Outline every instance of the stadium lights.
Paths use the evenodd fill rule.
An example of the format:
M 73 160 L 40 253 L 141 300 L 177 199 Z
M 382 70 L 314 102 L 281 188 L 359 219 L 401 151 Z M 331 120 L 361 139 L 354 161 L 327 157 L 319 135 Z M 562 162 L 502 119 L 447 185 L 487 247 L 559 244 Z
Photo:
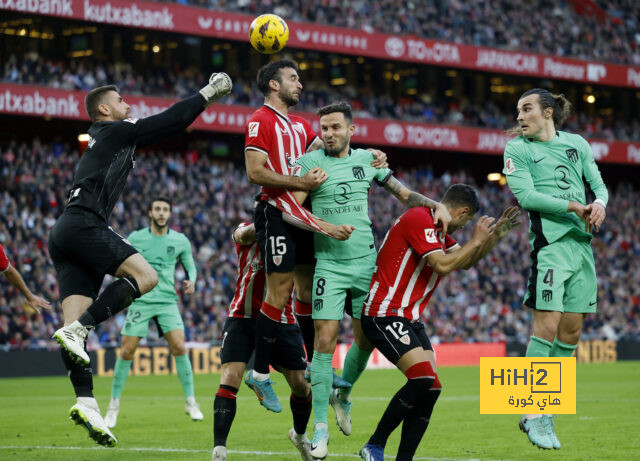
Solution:
M 159 53 L 160 51 L 160 47 L 158 45 L 154 45 L 152 48 L 153 53 Z
M 77 139 L 78 139 L 79 142 L 88 142 L 90 138 L 89 134 L 85 133 L 83 134 L 79 134 Z
M 596 99 L 594 95 L 592 94 L 588 95 L 587 95 L 585 99 L 587 103 L 592 104 L 596 101 Z
M 491 181 L 495 182 L 496 181 L 500 181 L 500 180 L 503 176 L 501 173 L 497 172 L 493 173 L 489 173 L 487 177 L 488 180 Z

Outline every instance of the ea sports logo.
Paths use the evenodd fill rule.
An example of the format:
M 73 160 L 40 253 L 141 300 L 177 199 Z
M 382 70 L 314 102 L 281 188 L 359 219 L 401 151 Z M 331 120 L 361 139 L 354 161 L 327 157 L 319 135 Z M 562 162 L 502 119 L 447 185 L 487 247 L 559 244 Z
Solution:
M 403 140 L 404 136 L 404 130 L 402 126 L 396 123 L 390 123 L 385 126 L 384 131 L 384 136 L 386 140 L 392 144 L 398 144 Z
M 394 57 L 399 57 L 403 55 L 405 51 L 405 45 L 403 40 L 397 37 L 391 37 L 386 40 L 384 45 L 385 49 L 389 56 Z

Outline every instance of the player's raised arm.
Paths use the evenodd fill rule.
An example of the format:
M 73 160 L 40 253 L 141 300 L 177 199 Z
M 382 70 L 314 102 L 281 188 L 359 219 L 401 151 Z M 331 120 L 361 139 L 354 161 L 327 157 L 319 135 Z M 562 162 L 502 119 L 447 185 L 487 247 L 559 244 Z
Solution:
M 475 226 L 472 239 L 464 245 L 457 251 L 445 253 L 435 252 L 427 255 L 427 261 L 432 266 L 434 271 L 441 276 L 445 276 L 454 270 L 461 268 L 465 268 L 473 259 L 474 255 L 485 243 L 491 236 L 492 231 L 495 229 L 494 218 L 483 216 L 478 221 Z
M 467 270 L 472 267 L 492 250 L 499 241 L 512 229 L 518 226 L 520 222 L 518 219 L 520 215 L 520 210 L 517 206 L 507 207 L 496 224 L 488 239 L 485 240 L 482 246 L 478 248 L 467 263 L 459 268 Z M 459 251 L 461 247 L 457 246 L 453 248 L 449 252 L 454 252 Z
M 401 203 L 410 208 L 422 206 L 434 210 L 434 221 L 436 224 L 441 223 L 443 233 L 446 234 L 448 226 L 452 219 L 446 207 L 441 203 L 433 200 L 423 195 L 413 191 L 408 188 L 393 176 L 390 176 L 384 184 L 384 188 L 398 199 Z
M 161 113 L 132 122 L 134 122 L 134 139 L 137 146 L 142 146 L 153 143 L 185 129 L 212 103 L 230 92 L 232 88 L 232 81 L 226 73 L 212 73 L 208 83 L 197 94 L 179 101 Z

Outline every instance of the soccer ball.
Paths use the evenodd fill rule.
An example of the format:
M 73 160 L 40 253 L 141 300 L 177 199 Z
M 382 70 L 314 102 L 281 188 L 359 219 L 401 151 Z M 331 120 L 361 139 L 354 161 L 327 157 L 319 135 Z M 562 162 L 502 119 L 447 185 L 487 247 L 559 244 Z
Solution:
M 265 54 L 273 54 L 278 52 L 283 49 L 287 42 L 289 37 L 289 30 L 285 21 L 280 17 L 274 14 L 265 14 L 255 18 L 250 27 L 249 32 L 250 44 L 258 51 Z

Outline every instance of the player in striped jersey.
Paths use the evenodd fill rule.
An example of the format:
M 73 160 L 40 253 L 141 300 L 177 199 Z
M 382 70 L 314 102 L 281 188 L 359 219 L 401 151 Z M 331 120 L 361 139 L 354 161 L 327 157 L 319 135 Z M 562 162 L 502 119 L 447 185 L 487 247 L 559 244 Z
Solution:
M 52 309 L 50 303 L 43 298 L 35 295 L 30 291 L 21 275 L 10 263 L 5 253 L 3 246 L 0 244 L 0 271 L 12 285 L 16 288 L 25 296 L 27 304 L 36 311 L 39 311 L 39 308 L 43 308 L 48 310 Z
M 311 289 L 313 274 L 313 234 L 296 226 L 302 227 L 315 232 L 321 232 L 341 240 L 347 240 L 352 229 L 348 226 L 336 226 L 321 222 L 295 200 L 290 190 L 312 190 L 324 182 L 328 175 L 320 168 L 314 168 L 302 177 L 297 177 L 293 173 L 297 159 L 307 151 L 321 148 L 323 144 L 313 131 L 308 121 L 303 118 L 289 114 L 289 109 L 297 104 L 303 87 L 298 76 L 298 67 L 293 60 L 284 59 L 271 62 L 260 69 L 257 78 L 258 86 L 265 96 L 264 105 L 253 114 L 246 125 L 245 138 L 245 155 L 247 175 L 250 182 L 262 186 L 263 197 L 255 211 L 255 222 L 258 244 L 262 253 L 267 286 L 267 293 L 256 322 L 256 345 L 255 368 L 249 377 L 251 385 L 263 405 L 271 411 L 280 412 L 282 407 L 273 390 L 269 378 L 269 362 L 272 348 L 279 326 L 279 319 L 294 284 L 297 296 L 296 305 L 306 316 L 298 318 L 307 344 L 312 343 L 313 327 L 310 317 Z M 377 150 L 373 156 L 381 156 L 372 162 L 373 167 L 386 166 L 386 156 Z
M 233 233 L 239 264 L 237 272 L 238 277 L 235 294 L 229 309 L 229 314 L 224 327 L 221 353 L 222 372 L 220 384 L 214 400 L 214 447 L 211 460 L 226 460 L 226 440 L 235 416 L 236 408 L 236 396 L 242 380 L 242 375 L 255 347 L 255 335 L 256 321 L 264 296 L 265 275 L 256 236 L 255 226 L 251 223 L 241 223 Z M 274 367 L 283 373 L 291 389 L 290 406 L 293 417 L 293 427 L 289 432 L 289 438 L 298 449 L 304 461 L 312 461 L 310 450 L 310 443 L 306 435 L 306 428 L 311 412 L 311 390 L 304 378 L 306 363 L 300 330 L 293 314 L 290 296 L 280 318 L 281 327 L 278 331 L 271 362 Z
M 444 235 L 434 223 L 432 211 L 426 208 L 412 208 L 401 216 L 390 229 L 379 251 L 369 293 L 363 307 L 361 322 L 364 333 L 379 350 L 404 373 L 408 380 L 391 400 L 374 433 L 361 451 L 361 458 L 370 461 L 383 461 L 384 448 L 388 438 L 398 425 L 403 422 L 401 438 L 396 460 L 411 460 L 427 427 L 434 406 L 442 388 L 437 375 L 433 351 L 421 320 L 423 312 L 441 277 L 459 268 L 468 269 L 484 257 L 509 230 L 518 224 L 519 208 L 511 207 L 506 209 L 498 222 L 487 216 L 480 217 L 476 225 L 471 240 L 461 247 L 448 234 Z M 461 228 L 473 218 L 479 207 L 476 190 L 464 184 L 455 184 L 449 188 L 442 199 L 452 218 L 447 232 L 452 233 Z

